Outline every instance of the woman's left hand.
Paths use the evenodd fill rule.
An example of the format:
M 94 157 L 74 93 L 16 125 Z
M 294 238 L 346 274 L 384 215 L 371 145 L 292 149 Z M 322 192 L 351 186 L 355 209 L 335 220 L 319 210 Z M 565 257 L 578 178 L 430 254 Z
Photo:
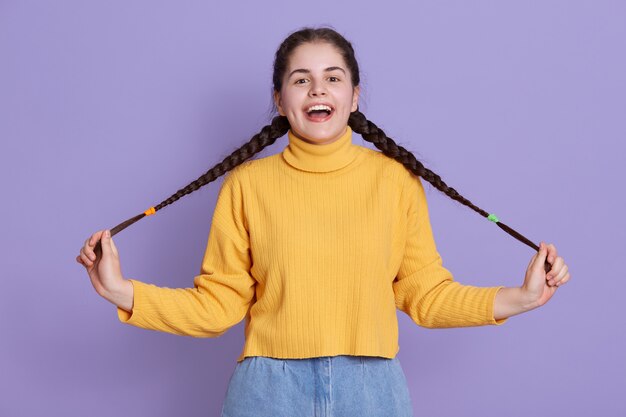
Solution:
M 563 258 L 557 255 L 557 248 L 552 244 L 547 245 L 541 241 L 539 251 L 532 257 L 527 269 L 524 282 L 521 288 L 526 301 L 534 307 L 539 307 L 544 305 L 554 294 L 558 287 L 566 283 L 570 278 L 568 267 L 565 263 Z M 551 269 L 546 273 L 544 269 L 544 263 L 546 259 L 551 265 Z

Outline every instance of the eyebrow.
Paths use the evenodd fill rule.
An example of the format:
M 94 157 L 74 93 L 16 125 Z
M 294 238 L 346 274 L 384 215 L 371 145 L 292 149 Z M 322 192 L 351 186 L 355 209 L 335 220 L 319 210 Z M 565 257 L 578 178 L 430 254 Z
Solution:
M 311 72 L 310 70 L 301 68 L 300 69 L 296 69 L 294 70 L 290 73 L 288 78 L 291 78 L 292 75 L 296 73 L 303 73 L 307 74 Z M 336 70 L 341 70 L 345 75 L 345 71 L 343 68 L 336 66 L 330 66 L 332 67 L 328 67 L 323 71 L 328 72 Z

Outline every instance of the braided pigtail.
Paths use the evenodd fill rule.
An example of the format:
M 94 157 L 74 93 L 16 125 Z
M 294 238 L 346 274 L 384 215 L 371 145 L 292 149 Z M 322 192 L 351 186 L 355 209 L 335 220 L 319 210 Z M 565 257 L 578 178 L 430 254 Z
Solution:
M 494 214 L 490 214 L 459 194 L 454 188 L 450 187 L 442 180 L 440 176 L 425 167 L 413 154 L 403 147 L 397 144 L 385 134 L 383 130 L 367 119 L 358 109 L 350 114 L 348 123 L 354 132 L 358 133 L 366 140 L 374 144 L 385 155 L 403 164 L 407 170 L 414 174 L 423 178 L 431 184 L 437 189 L 453 199 L 470 208 L 489 220 L 494 222 L 500 228 L 515 238 L 539 252 L 539 247 L 524 236 L 500 221 Z M 547 260 L 543 266 L 547 273 L 551 267 Z
M 251 140 L 236 150 L 194 181 L 179 190 L 171 196 L 157 205 L 150 208 L 144 212 L 129 219 L 119 224 L 110 230 L 112 236 L 145 217 L 153 214 L 183 197 L 197 190 L 228 172 L 272 144 L 279 138 L 285 135 L 290 127 L 288 120 L 285 116 L 277 116 L 272 119 L 271 124 L 264 126 L 259 133 L 255 134 Z M 101 256 L 101 244 L 99 240 L 94 249 L 97 256 Z

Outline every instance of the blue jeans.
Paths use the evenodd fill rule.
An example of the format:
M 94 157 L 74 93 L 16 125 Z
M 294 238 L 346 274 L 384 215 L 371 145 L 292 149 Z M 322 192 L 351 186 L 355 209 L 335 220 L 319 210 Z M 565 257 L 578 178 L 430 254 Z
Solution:
M 413 417 L 411 402 L 405 376 L 397 357 L 391 359 L 373 356 L 362 356 L 340 355 L 298 359 L 286 359 L 261 356 L 246 357 L 242 362 L 238 362 L 230 379 L 221 414 L 224 417 Z

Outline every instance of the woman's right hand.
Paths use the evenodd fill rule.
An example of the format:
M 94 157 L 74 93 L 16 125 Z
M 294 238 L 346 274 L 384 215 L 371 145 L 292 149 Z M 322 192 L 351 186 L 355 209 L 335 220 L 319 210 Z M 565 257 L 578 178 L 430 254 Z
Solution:
M 80 254 L 76 257 L 76 261 L 85 267 L 93 285 L 98 294 L 106 298 L 110 295 L 123 288 L 125 281 L 123 277 L 117 249 L 110 234 L 110 230 L 101 230 L 96 232 L 89 238 L 85 242 L 83 246 L 80 250 Z M 93 249 L 100 240 L 102 250 L 101 255 L 97 256 Z

